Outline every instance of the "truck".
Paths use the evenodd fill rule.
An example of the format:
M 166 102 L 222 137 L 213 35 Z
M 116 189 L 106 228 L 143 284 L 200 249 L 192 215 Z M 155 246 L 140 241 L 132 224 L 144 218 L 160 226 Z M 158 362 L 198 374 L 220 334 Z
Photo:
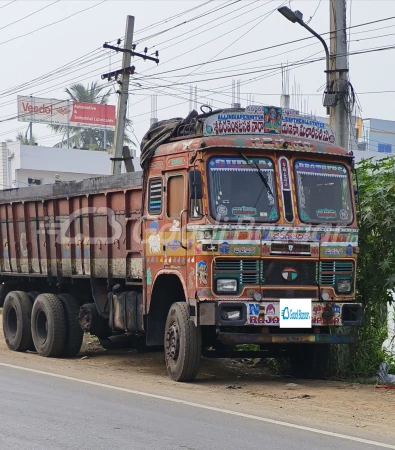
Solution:
M 97 336 L 104 348 L 130 347 L 143 351 L 158 347 L 163 348 L 168 375 L 175 381 L 192 381 L 198 375 L 201 357 L 241 357 L 252 354 L 261 357 L 288 357 L 293 374 L 312 377 L 321 376 L 327 368 L 331 344 L 353 344 L 363 315 L 362 305 L 356 301 L 356 280 L 358 241 L 352 152 L 337 146 L 333 130 L 326 124 L 284 108 L 249 105 L 245 108 L 213 110 L 209 107 L 190 113 L 188 117 L 165 120 L 151 126 L 140 145 L 143 171 L 57 184 L 4 190 L 0 192 L 0 271 L 4 338 L 10 350 L 22 352 L 32 350 L 44 357 L 75 357 L 80 350 L 84 331 Z

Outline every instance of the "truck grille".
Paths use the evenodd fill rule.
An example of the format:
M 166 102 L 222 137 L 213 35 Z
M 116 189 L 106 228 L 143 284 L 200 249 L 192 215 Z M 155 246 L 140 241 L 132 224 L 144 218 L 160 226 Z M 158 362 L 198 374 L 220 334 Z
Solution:
M 244 259 L 225 259 L 219 258 L 215 260 L 214 267 L 216 273 L 218 272 L 237 275 L 241 284 L 246 285 L 256 285 L 260 284 L 260 260 Z
M 353 261 L 321 261 L 320 266 L 320 285 L 334 286 L 336 282 L 336 275 L 353 275 Z
M 297 260 L 285 261 L 284 260 L 272 260 L 262 260 L 262 273 L 263 285 L 292 286 L 303 286 L 316 285 L 317 275 L 317 263 L 313 261 L 305 261 Z M 282 274 L 283 270 L 291 269 L 295 271 L 296 275 L 295 279 L 285 280 Z
M 230 275 L 237 276 L 241 284 L 246 285 L 281 286 L 287 287 L 298 286 L 317 286 L 317 263 L 313 261 L 285 261 L 274 259 L 270 260 L 244 259 L 216 258 L 214 265 L 215 275 Z M 285 279 L 282 274 L 287 268 L 297 274 L 295 279 Z

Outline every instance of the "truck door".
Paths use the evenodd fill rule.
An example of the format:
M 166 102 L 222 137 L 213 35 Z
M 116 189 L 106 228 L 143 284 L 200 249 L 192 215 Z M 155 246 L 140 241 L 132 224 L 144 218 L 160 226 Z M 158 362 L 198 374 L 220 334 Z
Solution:
M 186 266 L 186 230 L 187 218 L 186 185 L 186 177 L 183 171 L 166 174 L 166 216 L 167 224 L 165 232 L 165 241 L 164 245 L 165 255 L 165 266 Z

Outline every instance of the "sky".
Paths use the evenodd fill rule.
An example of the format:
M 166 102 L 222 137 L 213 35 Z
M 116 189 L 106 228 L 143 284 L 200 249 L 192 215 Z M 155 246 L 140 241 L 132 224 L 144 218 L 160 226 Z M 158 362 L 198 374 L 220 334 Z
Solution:
M 158 120 L 174 117 L 185 117 L 189 111 L 190 88 L 197 86 L 197 105 L 210 104 L 213 108 L 230 107 L 232 100 L 232 80 L 240 80 L 240 102 L 243 107 L 249 104 L 279 105 L 283 82 L 280 67 L 289 65 L 289 93 L 298 92 L 291 100 L 291 107 L 320 116 L 325 116 L 322 98 L 325 65 L 323 45 L 314 37 L 301 42 L 294 42 L 311 36 L 305 29 L 286 20 L 276 9 L 284 4 L 303 13 L 304 20 L 320 34 L 329 32 L 329 0 L 126 0 L 0 0 L 0 142 L 14 138 L 19 131 L 25 133 L 29 124 L 14 119 L 17 113 L 17 95 L 31 95 L 44 98 L 67 99 L 65 89 L 75 82 L 86 84 L 97 80 L 106 90 L 111 89 L 110 104 L 117 104 L 116 86 L 106 80 L 101 80 L 101 74 L 121 68 L 121 55 L 102 47 L 106 41 L 115 45 L 118 38 L 124 39 L 127 14 L 135 16 L 134 40 L 140 53 L 148 46 L 148 54 L 159 51 L 160 64 L 135 58 L 132 63 L 137 69 L 131 80 L 128 115 L 133 124 L 133 140 L 139 143 L 150 125 L 152 95 L 157 94 Z M 356 54 L 351 53 L 395 45 L 395 0 L 347 0 L 347 21 L 348 27 L 350 80 L 357 95 L 362 117 L 395 120 L 392 102 L 395 98 L 393 75 L 395 68 L 394 49 Z M 33 124 L 33 131 L 40 145 L 51 146 L 63 139 L 43 124 Z M 311 64 L 299 64 L 305 59 L 319 59 Z M 364 24 L 383 19 L 387 20 L 371 24 Z M 246 56 L 233 56 L 254 51 Z

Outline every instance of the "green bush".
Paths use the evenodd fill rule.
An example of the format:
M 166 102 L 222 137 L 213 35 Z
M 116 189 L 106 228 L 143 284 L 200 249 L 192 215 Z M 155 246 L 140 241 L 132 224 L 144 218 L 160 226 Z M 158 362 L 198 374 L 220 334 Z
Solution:
M 395 158 L 388 157 L 377 161 L 370 159 L 364 160 L 357 166 L 355 180 L 358 184 L 359 194 L 359 204 L 357 204 L 359 235 L 359 247 L 357 281 L 357 300 L 364 305 L 365 322 L 358 332 L 358 342 L 352 353 L 349 369 L 349 373 L 358 377 L 368 377 L 376 372 L 380 363 L 386 359 L 395 370 L 394 360 L 382 350 L 382 345 L 387 336 L 387 303 L 392 301 L 392 297 L 389 292 L 394 292 L 395 284 Z

